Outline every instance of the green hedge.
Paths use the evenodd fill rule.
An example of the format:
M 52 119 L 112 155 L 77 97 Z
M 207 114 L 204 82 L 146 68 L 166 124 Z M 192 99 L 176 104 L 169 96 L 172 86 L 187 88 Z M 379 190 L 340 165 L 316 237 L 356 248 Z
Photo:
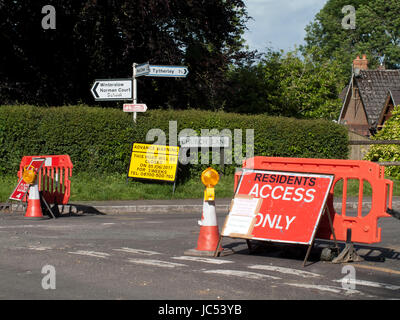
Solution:
M 345 128 L 330 121 L 320 120 L 307 120 L 261 115 L 248 116 L 221 112 L 213 112 L 194 110 L 180 111 L 166 110 L 156 110 L 138 114 L 137 123 L 133 124 L 132 115 L 115 109 L 81 106 L 70 106 L 51 108 L 25 106 L 0 106 L 0 173 L 13 173 L 17 171 L 22 155 L 69 154 L 77 172 L 113 172 L 126 173 L 129 163 L 131 142 L 145 142 L 146 135 L 150 129 L 158 128 L 165 132 L 169 144 L 169 121 L 176 121 L 178 132 L 186 128 L 194 129 L 199 135 L 202 129 L 230 129 L 232 133 L 237 129 L 242 129 L 243 155 L 245 155 L 246 129 L 254 129 L 255 155 L 314 158 L 347 158 L 348 146 L 347 134 Z M 185 178 L 196 175 L 208 165 L 179 166 L 179 176 Z M 232 173 L 238 165 L 234 163 L 226 168 L 226 173 Z

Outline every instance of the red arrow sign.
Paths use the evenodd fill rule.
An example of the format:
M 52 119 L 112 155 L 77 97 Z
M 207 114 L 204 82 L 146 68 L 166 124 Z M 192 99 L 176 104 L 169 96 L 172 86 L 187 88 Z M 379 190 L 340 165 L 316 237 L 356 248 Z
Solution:
M 146 104 L 123 104 L 123 111 L 126 112 L 145 112 L 147 111 L 147 107 Z

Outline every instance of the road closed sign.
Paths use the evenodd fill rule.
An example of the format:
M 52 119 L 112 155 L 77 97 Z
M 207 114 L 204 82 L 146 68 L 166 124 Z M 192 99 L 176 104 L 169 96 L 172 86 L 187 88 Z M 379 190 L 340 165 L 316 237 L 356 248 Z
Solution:
M 236 191 L 236 196 L 245 196 L 251 198 L 263 199 L 259 210 L 255 215 L 255 219 L 250 238 L 254 239 L 278 242 L 306 244 L 310 244 L 314 238 L 321 216 L 325 208 L 325 204 L 333 181 L 333 175 L 326 175 L 301 173 L 270 171 L 247 169 L 243 169 Z
M 178 163 L 179 147 L 175 146 L 158 145 L 150 144 L 134 143 L 132 148 L 131 159 L 128 173 L 128 177 L 133 178 L 168 181 L 173 183 L 175 180 Z

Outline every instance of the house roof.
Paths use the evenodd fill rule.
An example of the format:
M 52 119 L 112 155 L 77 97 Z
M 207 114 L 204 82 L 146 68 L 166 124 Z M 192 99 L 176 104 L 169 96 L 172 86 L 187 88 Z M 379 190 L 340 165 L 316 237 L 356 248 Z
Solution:
M 397 99 L 396 103 L 400 103 L 400 96 L 398 96 L 398 91 L 400 91 L 400 70 L 360 70 L 360 74 L 358 76 L 354 76 L 354 80 L 359 90 L 360 95 L 364 105 L 370 127 L 376 127 L 388 94 L 388 89 L 395 93 Z
M 400 105 L 400 88 L 393 88 L 389 90 L 389 94 L 391 95 L 393 102 L 395 106 Z

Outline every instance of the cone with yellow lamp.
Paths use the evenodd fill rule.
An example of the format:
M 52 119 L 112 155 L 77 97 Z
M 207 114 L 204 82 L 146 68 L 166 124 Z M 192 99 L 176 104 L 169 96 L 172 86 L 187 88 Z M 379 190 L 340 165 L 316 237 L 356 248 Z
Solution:
M 202 183 L 206 186 L 204 193 L 203 209 L 201 221 L 199 221 L 200 231 L 196 248 L 185 251 L 185 255 L 206 256 L 214 256 L 216 250 L 218 245 L 220 236 L 217 221 L 215 205 L 215 192 L 214 188 L 217 184 L 219 180 L 219 175 L 217 171 L 209 167 L 202 172 L 201 179 Z M 222 255 L 223 249 L 219 247 L 220 255 Z
M 29 191 L 28 204 L 24 218 L 37 219 L 47 219 L 47 217 L 44 217 L 41 206 L 40 196 L 39 189 L 37 181 L 37 173 L 33 166 L 26 166 L 23 172 L 22 177 L 25 182 L 30 185 L 29 187 Z

